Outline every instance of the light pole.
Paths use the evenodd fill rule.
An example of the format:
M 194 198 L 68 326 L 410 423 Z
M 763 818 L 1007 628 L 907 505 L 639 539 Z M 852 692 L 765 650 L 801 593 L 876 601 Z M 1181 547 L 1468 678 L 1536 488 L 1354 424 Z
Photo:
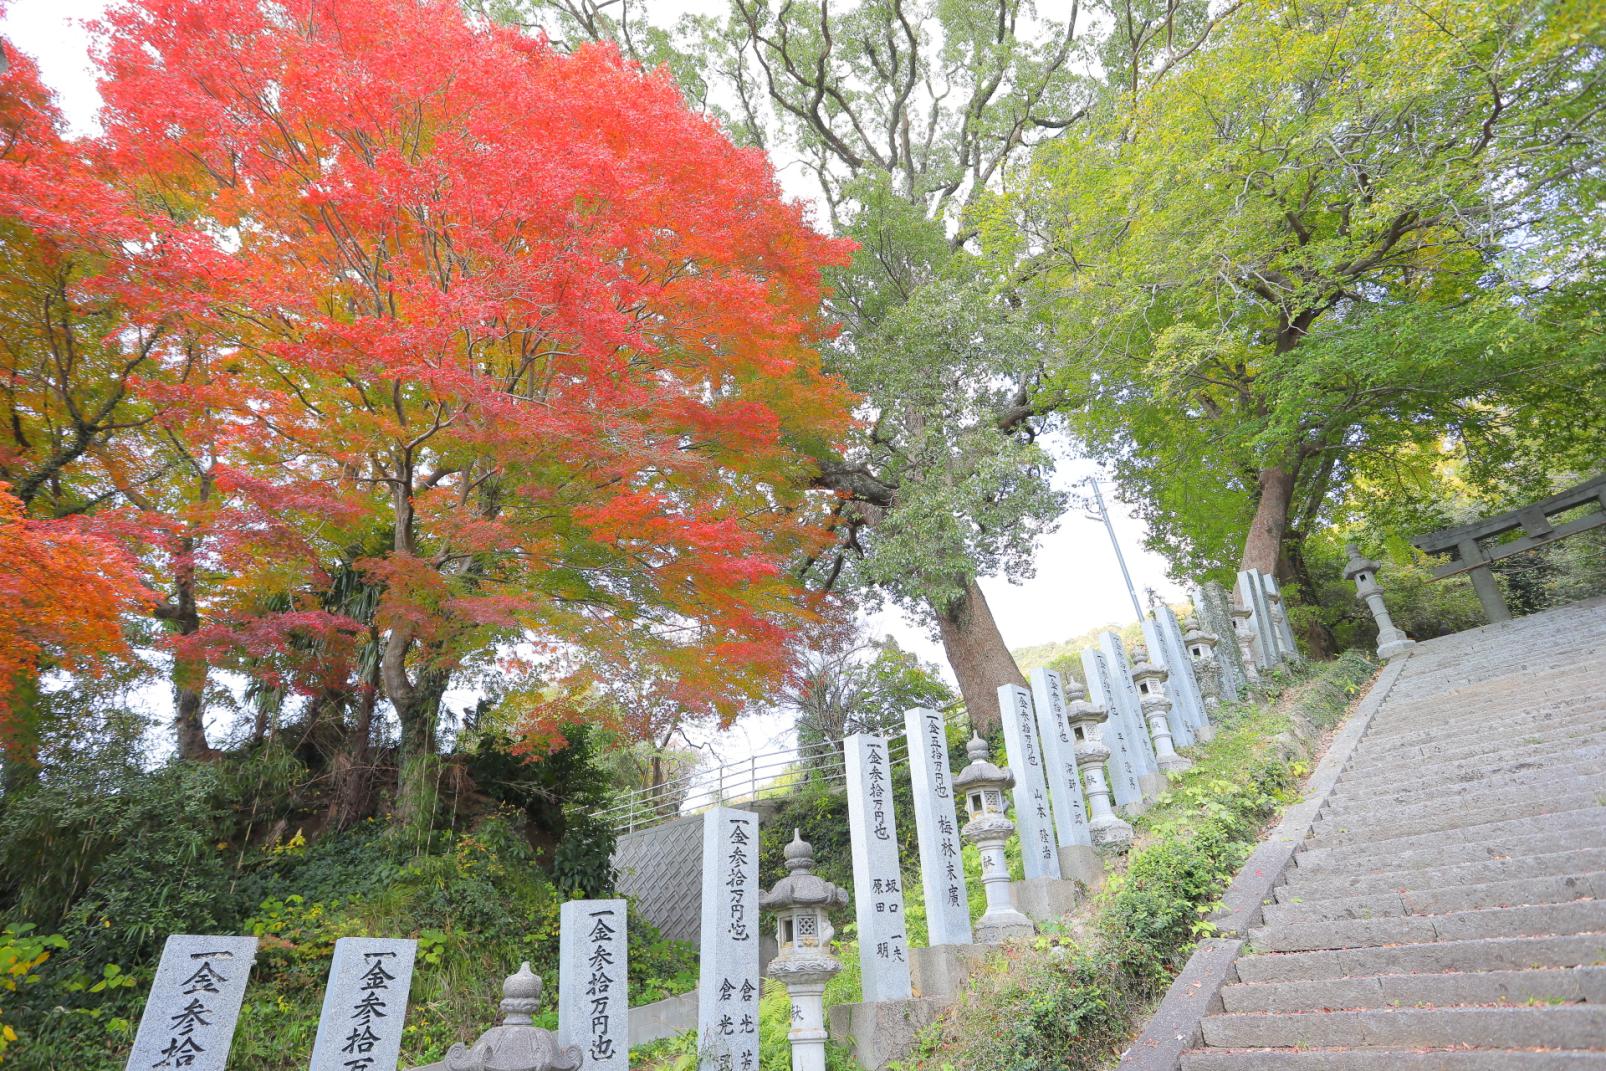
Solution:
M 1104 523 L 1133 606 L 1136 617 L 1140 622 L 1144 620 L 1144 613 L 1138 598 L 1109 514 L 1104 502 L 1096 477 L 1088 477 L 1086 481 L 1091 490 L 1095 508 L 1099 518 Z

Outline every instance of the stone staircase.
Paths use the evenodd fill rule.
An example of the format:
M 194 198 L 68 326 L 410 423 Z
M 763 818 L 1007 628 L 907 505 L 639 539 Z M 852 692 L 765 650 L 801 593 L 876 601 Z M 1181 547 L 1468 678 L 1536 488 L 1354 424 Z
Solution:
M 1218 1009 L 1202 1018 L 1200 1040 L 1180 1057 L 1183 1071 L 1542 1071 L 1606 1067 L 1606 600 L 1592 601 L 1419 644 L 1400 668 L 1268 904 L 1227 972 Z

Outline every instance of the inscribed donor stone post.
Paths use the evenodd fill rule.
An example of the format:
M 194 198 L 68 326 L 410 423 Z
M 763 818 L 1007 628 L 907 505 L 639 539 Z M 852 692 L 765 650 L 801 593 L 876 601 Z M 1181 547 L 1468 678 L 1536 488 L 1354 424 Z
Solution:
M 1129 719 L 1117 701 L 1120 691 L 1112 686 L 1109 671 L 1102 654 L 1094 648 L 1084 648 L 1081 654 L 1087 685 L 1088 701 L 1106 711 L 1108 717 L 1101 729 L 1112 754 L 1108 764 L 1111 788 L 1118 806 L 1137 806 L 1144 802 L 1141 781 L 1148 752 L 1143 745 L 1146 739 L 1136 737 Z
M 1030 681 L 1043 752 L 1045 773 L 1052 799 L 1057 843 L 1063 846 L 1091 846 L 1092 842 L 1075 751 L 1075 742 L 1065 713 L 1065 700 L 1060 675 L 1052 669 L 1039 668 L 1031 672 Z
M 906 730 L 923 889 L 930 945 L 967 944 L 972 941 L 967 892 L 963 869 L 955 795 L 953 791 L 945 724 L 939 712 L 928 708 L 914 708 L 905 712 Z
M 580 1048 L 586 1071 L 628 1071 L 628 986 L 627 900 L 619 899 L 568 901 L 560 907 L 559 1014 L 558 1036 L 560 1045 Z
M 891 765 L 885 738 L 863 733 L 850 735 L 844 742 L 855 905 L 858 928 L 863 1001 L 875 1002 L 910 998 L 912 992 L 907 949 L 908 945 L 891 785 Z
M 1004 685 L 998 691 L 1009 766 L 1015 777 L 1013 792 L 1016 828 L 1019 834 L 1024 875 L 1028 879 L 1062 877 L 1052 829 L 1052 817 L 1030 693 L 1026 688 L 1016 685 Z
M 224 1071 L 257 944 L 255 937 L 172 935 L 167 939 L 126 1067 L 130 1071 L 185 1067 L 195 1071 Z
M 1147 725 L 1142 713 L 1140 697 L 1131 676 L 1131 665 L 1119 636 L 1112 631 L 1104 631 L 1098 638 L 1098 649 L 1106 673 L 1105 678 L 1111 690 L 1115 708 L 1120 711 L 1125 729 L 1139 739 L 1142 755 L 1140 776 L 1155 775 L 1160 772 Z
M 758 868 L 759 828 L 756 813 L 719 806 L 704 814 L 700 976 L 699 981 L 699 1071 L 758 1071 L 759 946 Z
M 310 1066 L 312 1071 L 396 1071 L 416 951 L 414 940 L 347 937 L 336 942 Z
M 1180 624 L 1169 606 L 1161 605 L 1154 612 L 1155 620 L 1164 648 L 1165 664 L 1170 673 L 1169 690 L 1174 702 L 1179 695 L 1184 699 L 1187 723 L 1193 736 L 1197 737 L 1200 730 L 1209 723 L 1203 700 L 1203 695 L 1194 672 L 1192 659 L 1188 653 Z

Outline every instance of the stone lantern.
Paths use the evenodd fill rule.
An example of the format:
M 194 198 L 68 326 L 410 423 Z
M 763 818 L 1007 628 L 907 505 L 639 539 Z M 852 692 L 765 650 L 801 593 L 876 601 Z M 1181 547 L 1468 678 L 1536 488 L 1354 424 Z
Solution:
M 1113 813 L 1104 765 L 1111 755 L 1111 750 L 1103 743 L 1098 728 L 1107 718 L 1106 710 L 1077 697 L 1067 704 L 1066 717 L 1074 737 L 1077 765 L 1084 783 L 1090 811 L 1089 830 L 1094 846 L 1103 855 L 1123 854 L 1133 841 L 1133 828 Z
M 1258 683 L 1260 679 L 1253 648 L 1254 636 L 1251 620 L 1251 610 L 1247 607 L 1233 605 L 1230 610 L 1235 638 L 1240 650 L 1241 660 L 1247 680 L 1250 684 Z
M 1016 908 L 1004 850 L 1005 842 L 1014 830 L 1014 824 L 1005 814 L 1004 791 L 1014 786 L 1014 775 L 989 761 L 987 743 L 975 735 L 966 748 L 970 761 L 954 780 L 954 787 L 964 798 L 969 819 L 960 832 L 962 839 L 979 847 L 987 910 L 973 929 L 978 942 L 996 944 L 1010 937 L 1029 936 L 1035 932 L 1034 924 Z
M 1200 628 L 1196 620 L 1191 617 L 1184 622 L 1184 645 L 1192 661 L 1196 678 L 1199 684 L 1207 711 L 1214 714 L 1219 707 L 1222 695 L 1222 670 L 1216 651 L 1218 637 L 1213 633 Z
M 1359 597 L 1365 602 L 1373 616 L 1378 628 L 1378 655 L 1385 659 L 1393 659 L 1416 645 L 1393 622 L 1383 600 L 1381 589 L 1376 580 L 1379 563 L 1363 557 L 1355 544 L 1346 544 L 1348 559 L 1345 576 L 1355 583 Z
M 795 828 L 793 841 L 784 848 L 784 860 L 788 873 L 772 889 L 759 895 L 759 907 L 776 916 L 778 952 L 768 966 L 768 975 L 784 984 L 792 1005 L 790 1034 L 793 1071 L 824 1071 L 826 1066 L 823 991 L 830 979 L 840 971 L 842 965 L 830 952 L 830 942 L 835 933 L 828 916 L 830 909 L 848 904 L 847 892 L 812 873 L 813 849 Z
M 1146 647 L 1140 645 L 1133 649 L 1132 679 L 1139 692 L 1142 712 L 1153 742 L 1157 764 L 1163 774 L 1191 768 L 1191 762 L 1177 753 L 1174 747 L 1167 716 L 1172 707 L 1164 686 L 1168 672 L 1150 662 Z
M 502 1022 L 484 1033 L 471 1047 L 457 1042 L 446 1053 L 443 1061 L 418 1071 L 577 1071 L 582 1065 L 582 1052 L 578 1046 L 560 1046 L 553 1032 L 533 1026 L 532 1015 L 538 1009 L 542 980 L 531 972 L 529 962 L 524 962 L 517 973 L 505 979 L 500 1009 L 503 1014 Z

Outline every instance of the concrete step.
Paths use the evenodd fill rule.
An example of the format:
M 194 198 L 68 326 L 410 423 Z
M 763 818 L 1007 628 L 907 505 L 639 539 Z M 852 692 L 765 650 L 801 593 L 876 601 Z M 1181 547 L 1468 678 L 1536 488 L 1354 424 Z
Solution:
M 1467 823 L 1420 832 L 1400 831 L 1379 831 L 1337 832 L 1308 838 L 1303 846 L 1310 850 L 1363 849 L 1369 854 L 1405 851 L 1442 844 L 1467 843 L 1490 843 L 1513 838 L 1575 830 L 1606 831 L 1606 807 L 1599 804 L 1552 813 L 1532 814 L 1478 822 L 1469 810 Z M 1447 808 L 1447 813 L 1453 813 L 1455 808 Z
M 1476 971 L 1585 966 L 1606 963 L 1606 932 L 1527 938 L 1507 938 L 1291 953 L 1263 953 L 1242 956 L 1234 962 L 1240 981 L 1251 982 L 1452 971 Z
M 1191 1050 L 1181 1055 L 1181 1071 L 1582 1071 L 1602 1068 L 1603 1053 L 1596 1051 L 1522 1050 L 1502 1049 L 1384 1050 L 1374 1049 L 1354 1050 L 1282 1049 L 1261 1048 L 1236 1050 L 1217 1049 Z
M 1565 903 L 1453 912 L 1443 914 L 1318 922 L 1258 927 L 1249 929 L 1250 942 L 1255 952 L 1305 951 L 1512 937 L 1548 936 L 1606 931 L 1606 901 L 1580 900 Z
M 1484 737 L 1487 742 L 1497 742 L 1519 726 L 1529 730 L 1556 724 L 1579 724 L 1582 713 L 1594 709 L 1589 697 L 1600 692 L 1600 680 L 1567 682 L 1566 694 L 1501 696 L 1496 690 L 1485 687 L 1456 698 L 1448 698 L 1422 707 L 1419 717 L 1408 714 L 1398 705 L 1394 692 L 1368 729 L 1366 737 L 1357 745 L 1351 761 L 1366 762 L 1381 755 L 1399 752 L 1409 748 Z
M 1392 816 L 1405 823 L 1451 811 L 1461 811 L 1468 808 L 1486 809 L 1532 802 L 1571 801 L 1580 797 L 1606 804 L 1606 771 L 1553 782 L 1541 790 L 1525 785 L 1507 789 L 1494 784 L 1486 786 L 1470 786 L 1456 793 L 1454 807 L 1446 807 L 1443 798 L 1430 798 L 1406 805 L 1373 803 L 1358 798 L 1343 802 L 1329 801 L 1322 806 L 1315 825 L 1348 822 L 1361 823 L 1387 821 Z
M 1606 899 L 1606 871 L 1527 878 L 1475 885 L 1428 888 L 1416 891 L 1375 893 L 1320 900 L 1298 898 L 1264 907 L 1264 921 L 1268 926 L 1301 924 L 1312 922 L 1438 914 L 1503 907 L 1564 903 L 1579 899 Z
M 1222 1014 L 1206 1017 L 1201 1025 L 1206 1046 L 1232 1048 L 1309 1046 L 1357 1049 L 1408 1049 L 1414 1047 L 1467 1046 L 1493 1048 L 1547 1048 L 1580 1049 L 1606 1048 L 1606 1007 L 1581 1005 L 1564 1007 L 1390 1009 L 1297 1013 Z
M 1606 848 L 1588 848 L 1516 859 L 1500 859 L 1446 866 L 1372 873 L 1326 874 L 1319 871 L 1290 868 L 1285 883 L 1273 891 L 1279 903 L 1310 902 L 1379 893 L 1412 891 L 1478 885 L 1606 870 Z
M 1601 727 L 1598 711 L 1593 725 L 1587 730 L 1557 728 L 1546 738 L 1534 733 L 1524 733 L 1497 743 L 1482 738 L 1450 754 L 1425 756 L 1417 755 L 1415 747 L 1405 756 L 1366 764 L 1350 763 L 1343 772 L 1343 779 L 1348 785 L 1361 787 L 1379 785 L 1387 788 L 1426 773 L 1439 773 L 1471 767 L 1489 768 L 1492 764 L 1523 759 L 1547 760 L 1592 750 L 1597 752 L 1606 747 L 1606 727 Z
M 1496 744 L 1520 726 L 1540 727 L 1573 720 L 1592 705 L 1588 698 L 1606 686 L 1606 673 L 1586 678 L 1573 678 L 1535 692 L 1531 680 L 1515 677 L 1452 693 L 1439 694 L 1432 702 L 1400 704 L 1396 692 L 1391 692 L 1386 709 L 1380 712 L 1381 720 L 1375 719 L 1353 757 L 1365 761 L 1385 751 L 1421 745 L 1465 742 L 1483 735 L 1486 743 Z
M 1345 767 L 1344 776 L 1368 776 L 1396 771 L 1408 774 L 1419 766 L 1459 761 L 1524 748 L 1546 748 L 1575 741 L 1582 743 L 1606 736 L 1598 710 L 1592 705 L 1581 704 L 1564 718 L 1549 719 L 1522 732 L 1492 740 L 1485 731 L 1465 737 L 1438 737 L 1426 743 L 1391 749 L 1376 753 L 1364 753 L 1357 749 Z
M 1459 800 L 1456 808 L 1446 808 L 1441 804 L 1413 808 L 1396 812 L 1397 817 L 1391 820 L 1386 809 L 1325 818 L 1312 824 L 1312 836 L 1335 844 L 1367 839 L 1379 835 L 1406 836 L 1452 828 L 1456 825 L 1482 825 L 1514 819 L 1555 815 L 1606 805 L 1606 773 L 1592 779 L 1601 786 L 1589 791 L 1558 796 L 1526 791 L 1519 795 L 1470 796 Z
M 1579 1003 L 1606 1004 L 1606 967 L 1588 967 L 1463 973 L 1407 974 L 1251 984 L 1238 983 L 1222 987 L 1221 996 L 1225 1010 L 1229 1013 L 1322 1011 L 1424 1006 L 1509 1005 Z
M 1596 751 L 1569 756 L 1566 762 L 1546 762 L 1538 760 L 1518 760 L 1492 764 L 1483 770 L 1463 770 L 1450 775 L 1438 776 L 1430 773 L 1389 786 L 1356 787 L 1340 779 L 1329 798 L 1335 803 L 1363 800 L 1387 801 L 1400 805 L 1444 795 L 1464 786 L 1485 790 L 1495 784 L 1507 787 L 1530 785 L 1537 787 L 1549 781 L 1588 776 L 1606 770 L 1606 752 Z
M 1499 838 L 1488 843 L 1440 842 L 1426 848 L 1395 844 L 1388 852 L 1368 853 L 1354 845 L 1332 848 L 1303 849 L 1294 857 L 1297 866 L 1333 876 L 1335 870 L 1362 873 L 1423 867 L 1433 867 L 1494 859 L 1517 858 L 1577 849 L 1606 847 L 1606 830 L 1567 827 L 1553 832 L 1529 837 Z
M 1524 653 L 1515 658 L 1498 658 L 1478 667 L 1478 673 L 1431 673 L 1425 663 L 1411 666 L 1400 675 L 1388 696 L 1402 716 L 1415 716 L 1447 703 L 1457 703 L 1472 694 L 1498 695 L 1508 702 L 1532 695 L 1555 694 L 1573 681 L 1599 676 L 1600 668 L 1576 657 L 1582 649 L 1571 644 L 1564 644 L 1539 658 Z M 1575 655 L 1568 663 L 1566 655 Z

